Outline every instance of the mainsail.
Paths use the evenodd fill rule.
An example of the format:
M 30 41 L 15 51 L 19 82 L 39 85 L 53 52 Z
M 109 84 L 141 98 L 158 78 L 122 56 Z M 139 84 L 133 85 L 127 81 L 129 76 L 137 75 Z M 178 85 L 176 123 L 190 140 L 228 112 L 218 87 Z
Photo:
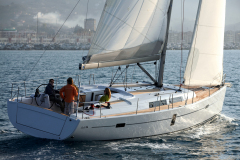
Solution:
M 87 56 L 84 62 L 80 68 L 83 69 L 87 69 L 105 67 L 130 64 L 134 63 L 150 61 L 154 60 L 158 60 L 160 56 L 159 51 L 163 45 L 166 33 L 167 23 L 167 12 L 170 4 L 170 0 L 107 0 L 94 38 L 91 44 L 91 47 Z
M 192 45 L 190 50 L 187 64 L 184 77 L 184 84 L 193 86 L 198 85 L 202 86 L 205 85 L 217 85 L 221 84 L 223 75 L 223 50 L 224 38 L 225 16 L 226 0 L 200 0 L 198 12 L 193 36 Z

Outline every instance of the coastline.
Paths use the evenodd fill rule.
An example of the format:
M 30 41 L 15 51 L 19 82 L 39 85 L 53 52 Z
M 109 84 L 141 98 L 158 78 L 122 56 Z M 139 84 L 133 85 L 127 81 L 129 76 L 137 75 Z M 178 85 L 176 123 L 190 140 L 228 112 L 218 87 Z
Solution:
M 89 50 L 91 45 L 90 43 L 50 43 L 44 44 L 26 43 L 0 43 L 0 50 Z M 225 45 L 224 50 L 240 50 L 240 47 L 238 46 L 226 46 Z M 181 47 L 177 46 L 173 46 L 171 45 L 167 47 L 167 50 L 181 50 Z M 190 47 L 183 47 L 182 50 L 190 50 Z

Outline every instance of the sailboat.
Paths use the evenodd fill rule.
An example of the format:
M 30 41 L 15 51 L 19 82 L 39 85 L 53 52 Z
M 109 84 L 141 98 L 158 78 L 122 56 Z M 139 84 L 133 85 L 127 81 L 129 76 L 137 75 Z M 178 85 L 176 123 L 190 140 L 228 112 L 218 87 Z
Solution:
M 226 0 L 200 0 L 195 24 L 191 47 L 189 54 L 184 77 L 184 83 L 179 85 L 163 84 L 163 76 L 166 53 L 169 26 L 172 8 L 173 0 L 120 0 L 116 1 L 112 0 L 107 0 L 104 7 L 97 30 L 88 54 L 79 66 L 80 70 L 126 65 L 126 70 L 130 64 L 137 64 L 146 75 L 150 78 L 152 82 L 142 82 L 123 84 L 115 83 L 114 78 L 107 84 L 79 85 L 79 100 L 76 105 L 75 112 L 69 116 L 61 113 L 59 108 L 50 102 L 48 95 L 41 93 L 40 96 L 20 97 L 12 98 L 8 100 L 8 112 L 9 118 L 14 127 L 27 134 L 35 137 L 58 140 L 82 141 L 89 140 L 109 140 L 124 139 L 158 135 L 171 133 L 192 128 L 206 123 L 218 116 L 222 109 L 227 85 L 225 83 L 223 72 L 223 49 Z M 143 67 L 140 63 L 159 60 L 159 73 L 157 79 L 151 76 Z M 111 99 L 107 103 L 109 107 L 100 107 L 106 105 L 99 102 L 99 98 L 104 94 L 104 89 L 108 87 L 112 93 Z

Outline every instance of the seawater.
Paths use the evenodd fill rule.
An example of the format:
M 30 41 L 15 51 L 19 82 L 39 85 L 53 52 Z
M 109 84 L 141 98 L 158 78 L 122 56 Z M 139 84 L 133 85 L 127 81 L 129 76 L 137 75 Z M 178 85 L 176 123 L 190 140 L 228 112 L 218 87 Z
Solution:
M 59 141 L 36 138 L 25 134 L 13 127 L 9 120 L 7 113 L 7 99 L 10 98 L 12 92 L 16 97 L 16 89 L 20 86 L 20 94 L 25 96 L 25 91 L 23 88 L 23 83 L 14 84 L 14 90 L 11 92 L 12 82 L 19 82 L 27 80 L 32 82 L 25 83 L 28 89 L 26 91 L 27 95 L 34 93 L 36 88 L 41 84 L 47 84 L 49 78 L 59 77 L 54 80 L 58 80 L 57 89 L 65 84 L 68 77 L 73 77 L 76 84 L 79 77 L 75 75 L 80 75 L 80 80 L 82 84 L 89 84 L 89 74 L 94 74 L 96 83 L 103 83 L 110 82 L 112 76 L 114 76 L 118 67 L 113 67 L 89 70 L 79 71 L 78 66 L 81 61 L 81 57 L 87 54 L 87 51 L 45 51 L 6 51 L 0 51 L 0 134 L 0 159 L 189 159 L 240 159 L 240 107 L 239 109 L 240 88 L 239 84 L 240 78 L 239 74 L 240 62 L 240 51 L 225 50 L 224 53 L 224 71 L 226 74 L 226 82 L 232 83 L 232 87 L 227 89 L 222 113 L 212 122 L 196 128 L 171 134 L 140 138 L 112 141 L 75 142 Z M 169 51 L 167 53 L 164 77 L 164 83 L 177 84 L 181 81 L 180 76 L 182 77 L 187 59 L 188 51 L 182 51 L 183 66 L 180 73 L 181 57 L 181 51 Z M 136 66 L 130 66 L 127 71 L 127 82 L 146 81 L 150 81 L 148 77 Z M 143 66 L 155 77 L 155 71 L 156 67 L 152 62 Z M 118 78 L 117 82 L 122 83 L 125 76 L 125 71 L 122 76 L 118 76 L 120 71 L 116 74 Z M 121 71 L 125 70 L 125 66 L 121 66 Z M 39 90 L 44 91 L 44 85 Z M 93 83 L 93 78 L 90 82 Z

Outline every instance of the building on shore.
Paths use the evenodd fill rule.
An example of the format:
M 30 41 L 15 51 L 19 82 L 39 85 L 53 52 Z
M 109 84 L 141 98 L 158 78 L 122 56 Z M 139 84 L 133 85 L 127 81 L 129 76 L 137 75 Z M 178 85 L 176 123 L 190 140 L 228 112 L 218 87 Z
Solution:
M 0 30 L 0 38 L 8 38 L 13 37 L 17 34 L 17 30 L 14 28 L 6 28 L 2 30 Z
M 92 31 L 96 31 L 96 20 L 91 18 L 89 19 L 85 19 L 84 22 L 84 29 L 87 30 Z

